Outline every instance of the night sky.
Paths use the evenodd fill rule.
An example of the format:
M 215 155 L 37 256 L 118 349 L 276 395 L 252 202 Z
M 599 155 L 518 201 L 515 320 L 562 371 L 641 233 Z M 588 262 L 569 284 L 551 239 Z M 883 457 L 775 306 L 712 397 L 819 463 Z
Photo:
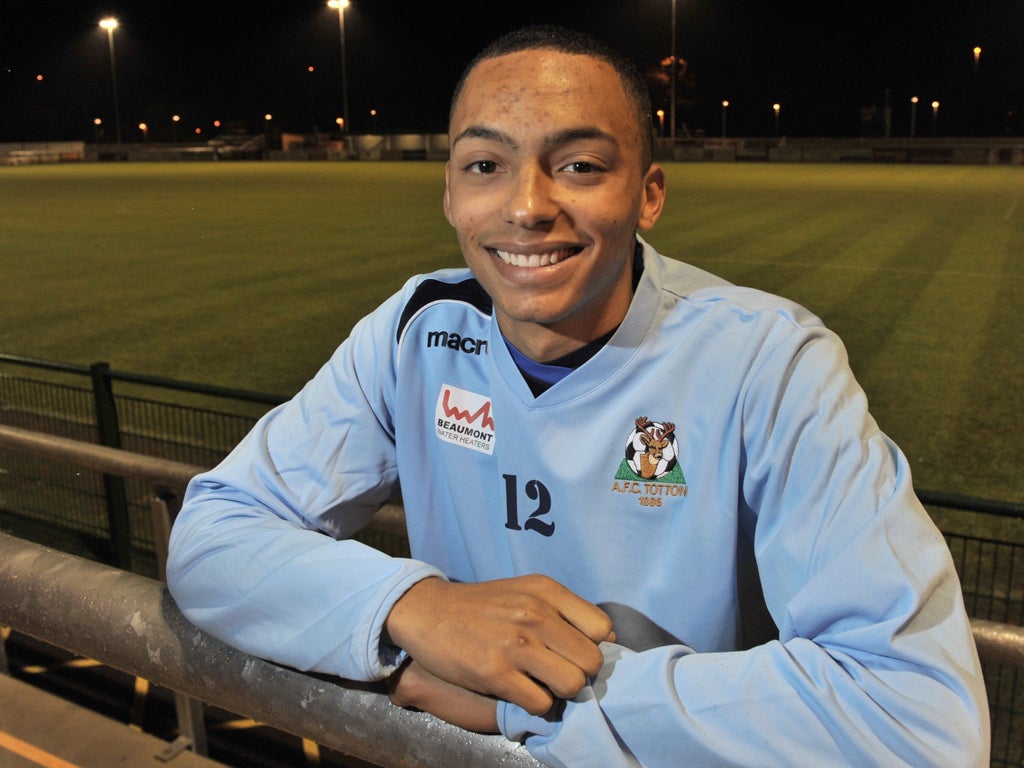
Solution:
M 678 114 L 692 132 L 720 135 L 723 98 L 729 100 L 728 134 L 763 137 L 775 133 L 773 102 L 781 103 L 779 132 L 790 136 L 855 136 L 880 130 L 877 122 L 865 122 L 863 108 L 892 106 L 892 135 L 907 135 L 911 96 L 919 96 L 918 135 L 1024 134 L 1024 0 L 936 0 L 932 2 L 772 3 L 761 0 L 677 0 L 677 54 L 687 62 L 687 87 Z M 0 141 L 95 139 L 94 117 L 113 123 L 113 94 L 107 34 L 96 25 L 105 15 L 117 16 L 121 25 L 114 35 L 117 81 L 125 140 L 139 140 L 138 122 L 146 121 L 153 141 L 213 136 L 215 119 L 242 130 L 260 130 L 267 112 L 279 130 L 291 132 L 332 131 L 342 103 L 340 37 L 337 13 L 318 0 L 252 3 L 146 2 L 142 0 L 55 0 L 6 8 L 0 31 Z M 493 36 L 526 22 L 551 21 L 583 28 L 617 45 L 647 70 L 671 53 L 671 0 L 563 2 L 399 2 L 395 0 L 353 0 L 345 19 L 350 129 L 356 131 L 443 132 L 451 86 L 472 54 Z M 940 100 L 939 119 L 933 129 L 930 102 Z M 971 49 L 983 47 L 977 69 Z

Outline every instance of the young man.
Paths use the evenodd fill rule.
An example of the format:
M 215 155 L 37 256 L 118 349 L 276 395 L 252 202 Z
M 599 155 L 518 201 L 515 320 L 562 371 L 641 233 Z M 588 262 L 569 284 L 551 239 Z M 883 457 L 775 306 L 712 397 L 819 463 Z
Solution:
M 172 535 L 168 582 L 183 611 L 197 625 L 249 652 L 292 666 L 362 680 L 390 678 L 393 699 L 467 727 L 523 740 L 536 759 L 554 766 L 987 765 L 988 715 L 978 660 L 949 552 L 914 495 L 906 459 L 875 425 L 839 340 L 805 309 L 660 256 L 637 235 L 656 224 L 666 196 L 663 170 L 651 162 L 650 106 L 643 81 L 631 66 L 593 40 L 561 29 L 531 27 L 494 43 L 470 65 L 452 100 L 444 206 L 469 268 L 416 277 L 358 325 L 319 374 L 291 401 L 267 415 L 223 464 L 194 480 Z M 392 558 L 351 540 L 401 479 L 413 559 Z

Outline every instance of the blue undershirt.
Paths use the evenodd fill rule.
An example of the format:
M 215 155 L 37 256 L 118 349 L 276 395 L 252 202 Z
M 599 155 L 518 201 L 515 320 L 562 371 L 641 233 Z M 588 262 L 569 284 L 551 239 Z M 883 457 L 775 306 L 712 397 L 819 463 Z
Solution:
M 503 339 L 514 361 L 532 390 L 535 397 L 561 380 L 595 354 L 607 341 L 613 332 L 585 345 L 581 348 L 549 363 L 542 363 L 532 360 L 511 344 L 507 339 Z

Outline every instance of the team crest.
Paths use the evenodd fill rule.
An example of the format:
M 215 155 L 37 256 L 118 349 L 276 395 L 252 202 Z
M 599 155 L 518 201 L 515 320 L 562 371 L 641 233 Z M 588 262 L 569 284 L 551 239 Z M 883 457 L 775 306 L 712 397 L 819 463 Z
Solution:
M 624 458 L 616 475 L 617 480 L 680 485 L 685 487 L 686 481 L 678 460 L 678 445 L 675 433 L 675 424 L 671 422 L 659 422 L 651 421 L 646 417 L 640 417 L 635 420 L 635 426 L 625 442 Z

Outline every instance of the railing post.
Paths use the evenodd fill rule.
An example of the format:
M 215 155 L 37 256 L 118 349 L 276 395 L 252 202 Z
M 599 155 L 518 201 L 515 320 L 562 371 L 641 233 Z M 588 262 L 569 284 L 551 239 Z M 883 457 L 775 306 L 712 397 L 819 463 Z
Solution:
M 9 667 L 6 652 L 6 640 L 10 632 L 10 628 L 2 625 L 0 625 L 0 674 L 5 675 L 9 675 Z
M 151 515 L 154 543 L 159 580 L 165 583 L 169 539 L 173 521 L 181 507 L 180 495 L 169 487 L 162 484 L 154 484 L 151 500 Z M 208 755 L 208 743 L 203 702 L 190 697 L 178 691 L 174 691 L 175 706 L 180 737 L 169 749 L 168 760 L 172 757 L 176 750 L 188 748 L 203 756 Z
M 104 473 L 103 480 L 114 564 L 125 570 L 131 570 L 131 531 L 125 482 L 122 477 Z M 98 438 L 101 445 L 114 448 L 121 448 L 119 423 L 109 375 L 110 367 L 108 363 L 98 362 L 90 366 Z

